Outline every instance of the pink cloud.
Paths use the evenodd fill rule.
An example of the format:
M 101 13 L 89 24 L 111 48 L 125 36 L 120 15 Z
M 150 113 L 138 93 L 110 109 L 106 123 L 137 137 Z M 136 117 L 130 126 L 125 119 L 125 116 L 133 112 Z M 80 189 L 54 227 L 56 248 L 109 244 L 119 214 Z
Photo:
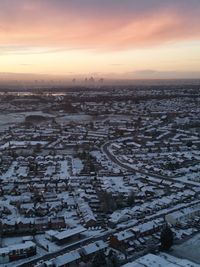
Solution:
M 5 4 L 2 11 L 0 11 L 0 45 L 12 47 L 17 50 L 17 47 L 46 47 L 54 49 L 92 49 L 100 51 L 128 49 L 161 45 L 167 42 L 172 42 L 190 40 L 200 40 L 200 16 L 198 16 L 199 11 L 194 10 L 180 9 L 171 5 L 167 7 L 163 6 L 155 9 L 129 10 L 120 12 L 120 8 L 110 13 L 106 12 L 106 8 L 99 10 L 92 7 L 78 8 L 78 6 L 68 5 L 64 6 L 62 11 L 61 6 L 48 4 L 46 1 L 21 1 L 13 0 L 17 5 L 10 6 Z M 50 0 L 49 3 L 56 3 Z

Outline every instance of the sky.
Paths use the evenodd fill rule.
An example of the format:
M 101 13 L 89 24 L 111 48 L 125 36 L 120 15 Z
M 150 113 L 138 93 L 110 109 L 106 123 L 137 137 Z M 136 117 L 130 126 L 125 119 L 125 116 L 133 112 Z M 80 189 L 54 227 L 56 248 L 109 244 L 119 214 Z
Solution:
M 109 0 L 0 0 L 0 77 L 5 74 L 41 74 L 71 76 L 86 75 L 125 79 L 168 78 L 200 78 L 200 0 Z

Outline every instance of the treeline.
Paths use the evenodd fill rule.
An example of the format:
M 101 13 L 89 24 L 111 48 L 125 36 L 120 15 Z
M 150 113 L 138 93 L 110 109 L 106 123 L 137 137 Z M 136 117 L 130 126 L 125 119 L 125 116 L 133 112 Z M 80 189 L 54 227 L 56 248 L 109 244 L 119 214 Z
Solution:
M 194 99 L 198 97 L 196 94 L 188 94 L 186 95 L 182 94 L 166 95 L 162 94 L 158 95 L 151 95 L 151 94 L 143 96 L 135 96 L 111 95 L 101 96 L 97 96 L 94 94 L 95 95 L 85 96 L 68 96 L 67 98 L 69 103 L 78 102 L 82 102 L 80 103 L 87 102 L 97 102 L 120 101 L 131 101 L 135 102 L 152 100 L 154 99 L 159 100 L 168 99 L 172 99 L 180 97 L 185 97 L 194 98 Z

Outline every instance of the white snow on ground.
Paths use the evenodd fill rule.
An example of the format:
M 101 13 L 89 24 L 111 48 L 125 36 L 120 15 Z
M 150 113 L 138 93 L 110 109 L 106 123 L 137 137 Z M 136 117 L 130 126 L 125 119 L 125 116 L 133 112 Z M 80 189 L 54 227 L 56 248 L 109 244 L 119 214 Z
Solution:
M 0 129 L 3 130 L 8 129 L 12 124 L 21 123 L 23 122 L 26 116 L 33 115 L 39 115 L 49 117 L 54 117 L 54 116 L 48 113 L 44 113 L 40 111 L 34 111 L 30 112 L 21 112 L 5 114 L 1 114 L 0 117 Z
M 10 182 L 13 177 L 14 179 L 15 169 L 16 165 L 17 167 L 17 162 L 15 161 L 13 161 L 11 165 L 7 171 L 5 173 L 1 175 L 1 179 L 5 180 L 9 179 Z
M 81 160 L 78 158 L 74 158 L 72 161 L 73 169 L 74 170 L 72 170 L 74 175 L 79 174 L 83 168 L 84 167 Z
M 180 245 L 177 245 L 173 246 L 173 248 L 172 255 L 176 256 L 180 258 L 184 258 L 183 257 L 187 259 L 195 262 L 199 264 L 200 264 L 200 233 L 199 233 L 192 238 L 188 240 Z
M 73 120 L 74 122 L 81 121 L 89 121 L 93 118 L 91 116 L 82 114 L 78 114 L 80 115 L 67 115 L 60 117 L 56 118 L 56 121 L 60 123 L 72 122 Z
M 4 247 L 12 245 L 19 243 L 23 242 L 22 241 L 22 237 L 10 237 L 6 238 L 3 238 L 2 241 L 2 247 Z
M 63 160 L 65 161 L 60 161 L 61 166 L 60 175 L 61 179 L 66 178 L 70 177 L 69 176 L 69 175 L 68 168 L 69 170 L 68 161 L 67 160 Z

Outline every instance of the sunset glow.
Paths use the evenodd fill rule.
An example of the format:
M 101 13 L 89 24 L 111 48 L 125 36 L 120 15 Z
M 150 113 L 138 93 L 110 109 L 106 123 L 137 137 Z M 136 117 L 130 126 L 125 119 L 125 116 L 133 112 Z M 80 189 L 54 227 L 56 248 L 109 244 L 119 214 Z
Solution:
M 135 78 L 183 78 L 198 78 L 200 73 L 200 1 L 196 0 L 187 1 L 183 0 L 166 1 L 146 0 L 139 1 L 129 0 L 120 1 L 116 0 L 75 0 L 71 1 L 53 0 L 1 0 L 0 5 L 0 73 L 21 73 L 74 75 L 87 74 L 102 75 L 106 77 Z

